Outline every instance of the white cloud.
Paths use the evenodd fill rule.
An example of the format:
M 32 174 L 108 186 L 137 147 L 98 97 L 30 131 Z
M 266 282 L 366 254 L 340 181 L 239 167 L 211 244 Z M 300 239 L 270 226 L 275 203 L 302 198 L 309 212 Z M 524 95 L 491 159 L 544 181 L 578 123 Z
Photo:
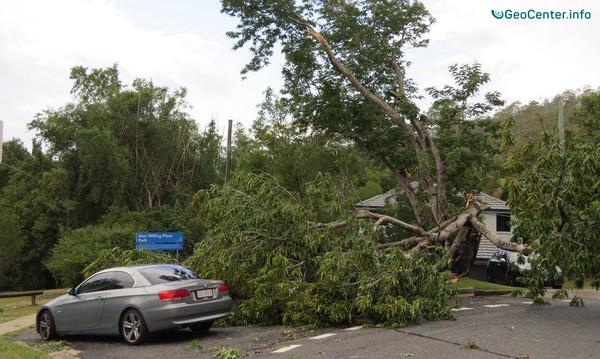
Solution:
M 262 97 L 262 91 L 269 85 L 276 87 L 280 81 L 269 71 L 251 76 L 243 83 L 238 74 L 247 56 L 245 52 L 235 53 L 230 50 L 232 42 L 225 37 L 223 27 L 212 27 L 205 33 L 176 32 L 169 28 L 169 24 L 150 24 L 149 29 L 139 28 L 118 6 L 118 2 L 95 0 L 17 1 L 11 0 L 0 2 L 0 99 L 0 115 L 5 123 L 4 140 L 14 137 L 22 138 L 27 146 L 34 134 L 26 132 L 26 124 L 33 119 L 34 114 L 49 107 L 58 108 L 71 100 L 70 91 L 72 84 L 68 77 L 71 67 L 79 65 L 91 68 L 106 67 L 118 62 L 122 83 L 129 84 L 137 77 L 153 80 L 155 84 L 173 89 L 184 87 L 188 88 L 188 100 L 193 107 L 191 113 L 201 127 L 213 117 L 218 118 L 222 128 L 228 118 L 249 123 L 254 119 L 255 107 Z M 181 16 L 196 16 L 185 11 L 181 8 Z M 216 12 L 212 17 L 216 19 L 226 17 Z
M 525 103 L 531 100 L 551 97 L 567 89 L 577 89 L 589 85 L 596 89 L 599 85 L 600 70 L 595 64 L 600 56 L 600 49 L 597 45 L 597 35 L 600 25 L 596 18 L 600 18 L 600 6 L 584 1 L 513 1 L 494 2 L 475 0 L 444 1 L 430 0 L 424 2 L 437 21 L 432 27 L 430 35 L 431 42 L 428 48 L 411 51 L 410 56 L 415 64 L 409 72 L 422 87 L 442 85 L 451 80 L 448 75 L 442 75 L 452 63 L 464 64 L 478 61 L 482 66 L 483 70 L 490 73 L 492 81 L 484 90 L 499 90 L 509 102 L 520 100 Z M 584 9 L 592 14 L 592 20 L 499 20 L 492 17 L 491 10 L 503 11 L 509 9 L 516 11 L 578 11 Z

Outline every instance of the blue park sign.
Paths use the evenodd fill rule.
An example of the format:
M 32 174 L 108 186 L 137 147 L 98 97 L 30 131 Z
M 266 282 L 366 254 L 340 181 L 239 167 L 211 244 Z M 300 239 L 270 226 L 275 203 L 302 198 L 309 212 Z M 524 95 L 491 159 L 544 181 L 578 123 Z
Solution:
M 138 232 L 136 235 L 136 249 L 140 249 L 144 248 L 148 250 L 183 250 L 183 232 L 156 233 Z

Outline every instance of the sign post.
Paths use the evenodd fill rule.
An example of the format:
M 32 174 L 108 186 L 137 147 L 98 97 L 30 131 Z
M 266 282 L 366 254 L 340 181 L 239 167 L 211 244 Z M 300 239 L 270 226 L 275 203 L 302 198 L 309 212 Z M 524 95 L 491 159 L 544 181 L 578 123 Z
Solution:
M 148 250 L 177 250 L 177 261 L 178 259 L 178 251 L 183 249 L 183 232 L 169 232 L 165 233 L 161 232 L 160 233 L 152 232 L 138 232 L 136 235 L 136 249 L 140 249 L 144 248 Z

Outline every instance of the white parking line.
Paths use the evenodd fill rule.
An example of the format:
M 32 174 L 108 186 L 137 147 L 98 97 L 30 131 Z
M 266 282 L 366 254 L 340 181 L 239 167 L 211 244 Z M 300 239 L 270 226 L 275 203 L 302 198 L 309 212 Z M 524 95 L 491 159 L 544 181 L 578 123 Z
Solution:
M 526 301 L 528 302 L 522 302 L 522 304 L 532 304 L 535 302 L 531 301 Z
M 274 351 L 271 353 L 283 353 L 301 346 L 302 345 L 289 345 L 291 346 L 284 347 L 280 349 Z
M 354 327 L 346 328 L 345 331 L 351 331 L 358 330 L 363 328 L 363 326 L 356 326 Z
M 473 310 L 473 308 L 466 307 L 463 307 L 459 308 L 452 308 L 451 311 L 456 312 L 460 311 Z
M 312 340 L 316 340 L 323 339 L 329 337 L 337 335 L 334 333 L 326 333 L 328 334 L 324 334 L 317 336 L 309 338 L 307 339 Z
M 493 305 L 484 305 L 484 307 L 491 308 L 507 307 L 511 305 L 507 304 L 495 304 Z

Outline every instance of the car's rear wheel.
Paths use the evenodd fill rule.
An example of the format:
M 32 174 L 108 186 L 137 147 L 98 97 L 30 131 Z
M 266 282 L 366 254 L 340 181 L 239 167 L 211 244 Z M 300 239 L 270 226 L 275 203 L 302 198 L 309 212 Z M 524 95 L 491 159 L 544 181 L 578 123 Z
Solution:
M 148 337 L 148 331 L 144 319 L 139 311 L 135 309 L 128 309 L 124 314 L 121 320 L 120 327 L 120 332 L 123 338 L 127 344 L 132 345 L 137 345 L 143 342 Z
M 191 325 L 190 324 L 190 328 L 194 333 L 199 334 L 205 334 L 209 331 L 213 324 L 213 322 L 208 322 L 206 323 Z
M 39 332 L 41 337 L 44 341 L 55 339 L 57 336 L 55 324 L 52 315 L 49 310 L 45 310 L 40 314 L 39 327 Z
M 488 270 L 486 273 L 487 281 L 491 283 L 495 283 L 496 281 L 494 280 Z

